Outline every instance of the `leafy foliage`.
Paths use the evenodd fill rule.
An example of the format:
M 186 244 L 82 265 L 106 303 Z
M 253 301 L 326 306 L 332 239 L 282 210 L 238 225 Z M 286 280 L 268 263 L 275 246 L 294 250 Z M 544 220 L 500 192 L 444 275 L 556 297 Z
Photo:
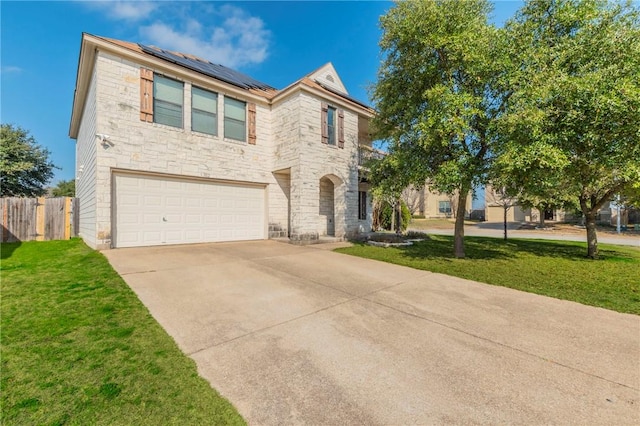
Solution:
M 46 184 L 53 176 L 53 169 L 57 167 L 49 159 L 49 151 L 39 146 L 29 132 L 21 128 L 8 124 L 2 124 L 0 128 L 0 197 L 40 196 L 44 194 Z
M 495 91 L 493 84 L 500 70 L 500 34 L 486 22 L 491 5 L 485 0 L 472 0 L 456 2 L 421 0 L 397 3 L 381 20 L 383 34 L 380 45 L 385 56 L 378 73 L 378 80 L 372 93 L 378 113 L 373 122 L 378 137 L 390 141 L 390 155 L 386 160 L 387 166 L 372 170 L 373 174 L 383 173 L 384 177 L 380 181 L 406 186 L 410 183 L 420 187 L 427 181 L 438 192 L 459 194 L 458 206 L 465 206 L 467 196 L 474 184 L 484 181 L 491 162 L 490 151 L 494 118 L 501 112 L 501 94 Z M 463 237 L 464 214 L 457 214 L 455 249 L 457 256 L 464 257 Z
M 393 206 L 388 203 L 383 203 L 382 207 L 379 211 L 380 216 L 379 223 L 382 228 L 388 230 L 392 230 L 392 216 L 394 212 Z M 402 219 L 401 224 L 401 231 L 404 232 L 407 228 L 411 220 L 412 216 L 410 211 L 408 207 L 403 200 L 401 203 L 401 215 Z
M 75 197 L 75 179 L 66 181 L 62 179 L 51 192 L 54 197 Z
M 501 151 L 502 158 L 497 162 L 529 199 L 558 203 L 573 202 L 579 205 L 586 218 L 589 257 L 598 257 L 595 217 L 598 210 L 618 192 L 623 191 L 640 180 L 640 37 L 639 12 L 630 5 L 597 0 L 531 0 L 507 25 L 508 55 L 513 60 L 503 83 L 511 91 L 508 112 L 502 119 L 504 144 Z

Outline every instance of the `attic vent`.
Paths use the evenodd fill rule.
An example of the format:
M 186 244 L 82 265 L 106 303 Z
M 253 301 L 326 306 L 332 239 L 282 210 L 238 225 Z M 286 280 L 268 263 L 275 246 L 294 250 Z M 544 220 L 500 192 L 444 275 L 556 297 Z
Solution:
M 327 77 L 325 77 L 327 81 L 334 83 L 335 81 L 333 77 L 329 74 L 327 75 L 325 76 Z

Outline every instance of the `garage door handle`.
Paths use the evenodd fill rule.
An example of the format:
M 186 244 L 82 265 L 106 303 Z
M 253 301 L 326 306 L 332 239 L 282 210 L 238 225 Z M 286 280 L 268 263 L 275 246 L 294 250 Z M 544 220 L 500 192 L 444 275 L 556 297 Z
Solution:
M 167 222 L 167 221 L 166 217 L 164 217 L 162 218 L 163 222 Z

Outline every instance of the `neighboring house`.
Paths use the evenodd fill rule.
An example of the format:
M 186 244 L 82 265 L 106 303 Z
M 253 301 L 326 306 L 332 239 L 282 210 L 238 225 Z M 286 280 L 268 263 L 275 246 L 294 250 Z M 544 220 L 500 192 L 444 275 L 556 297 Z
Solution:
M 505 206 L 509 206 L 507 213 L 507 222 L 540 222 L 540 213 L 537 209 L 527 208 L 523 209 L 520 205 L 517 204 L 517 200 L 509 199 L 503 199 L 500 194 L 495 191 L 491 185 L 485 185 L 485 221 L 502 223 L 504 220 L 504 210 Z M 550 209 L 543 212 L 545 221 L 556 221 L 560 222 L 574 219 L 574 216 L 562 209 Z
M 278 90 L 238 72 L 193 56 L 138 44 L 83 34 L 69 135 L 76 140 L 76 182 L 80 208 L 80 234 L 87 244 L 98 249 L 124 247 L 289 237 L 294 242 L 318 240 L 322 236 L 342 237 L 371 230 L 371 204 L 365 170 L 359 166 L 360 150 L 370 151 L 369 121 L 373 114 L 372 109 L 349 96 L 333 66 L 329 63 L 285 88 Z
M 429 189 L 426 183 L 422 188 L 418 189 L 411 187 L 407 188 L 403 193 L 403 199 L 413 215 L 423 216 L 426 218 L 454 218 L 456 211 L 458 198 L 457 194 L 451 195 L 438 193 Z M 469 217 L 472 207 L 472 193 L 470 193 L 466 200 L 465 213 L 465 218 Z

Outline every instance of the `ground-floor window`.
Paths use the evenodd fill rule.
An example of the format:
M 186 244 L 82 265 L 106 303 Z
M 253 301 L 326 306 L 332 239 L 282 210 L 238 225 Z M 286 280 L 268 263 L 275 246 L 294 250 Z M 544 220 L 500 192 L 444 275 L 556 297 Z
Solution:
M 439 201 L 439 213 L 442 214 L 450 215 L 451 213 L 451 206 L 450 201 Z
M 365 191 L 359 191 L 359 195 L 358 216 L 359 220 L 366 220 L 367 218 L 367 192 Z

